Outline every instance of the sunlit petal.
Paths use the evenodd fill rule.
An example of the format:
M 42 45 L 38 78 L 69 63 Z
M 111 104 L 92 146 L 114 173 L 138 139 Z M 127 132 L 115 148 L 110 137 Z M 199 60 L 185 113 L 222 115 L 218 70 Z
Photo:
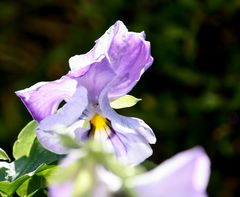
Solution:
M 49 82 L 41 82 L 36 84 L 29 88 L 19 91 L 16 92 L 16 95 L 21 98 L 21 99 L 34 119 L 38 121 L 40 121 L 49 115 L 54 114 L 58 108 L 59 104 L 64 100 L 64 101 L 68 101 L 74 93 L 76 91 L 77 85 L 77 81 L 73 79 L 67 77 L 63 77 L 60 79 L 55 81 Z
M 41 144 L 47 149 L 53 152 L 60 154 L 64 154 L 68 152 L 68 150 L 63 146 L 61 141 L 59 137 L 59 134 L 63 134 L 70 135 L 74 137 L 75 135 L 75 129 L 76 125 L 75 125 L 78 119 L 81 115 L 87 106 L 88 102 L 86 89 L 82 87 L 79 87 L 73 97 L 62 107 L 58 113 L 52 115 L 47 117 L 43 120 L 42 120 L 37 128 L 37 136 Z M 81 127 L 82 125 L 78 126 Z

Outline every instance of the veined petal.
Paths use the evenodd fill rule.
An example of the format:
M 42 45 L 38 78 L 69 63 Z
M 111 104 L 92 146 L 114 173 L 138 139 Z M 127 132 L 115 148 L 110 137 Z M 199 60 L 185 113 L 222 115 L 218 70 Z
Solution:
M 27 108 L 30 113 L 35 120 L 40 121 L 49 115 L 54 114 L 58 108 L 59 104 L 64 100 L 64 101 L 68 101 L 71 96 L 73 95 L 76 90 L 77 85 L 77 81 L 68 77 L 65 76 L 60 79 L 55 81 L 49 82 L 41 82 L 36 84 L 29 88 L 22 90 L 16 92 L 16 95 L 21 98 L 22 101 Z
M 153 62 L 153 59 L 150 53 L 150 43 L 147 41 L 145 41 L 145 33 L 137 33 L 129 32 L 121 21 L 117 21 L 115 25 L 115 34 L 111 42 L 110 46 L 108 50 L 108 56 L 110 60 L 111 64 L 118 76 L 112 84 L 112 88 L 109 93 L 109 98 L 116 98 L 126 94 L 133 88 L 140 78 L 143 73 L 150 67 Z
M 127 117 L 120 115 L 119 114 L 117 118 L 113 116 L 111 119 L 113 128 L 118 131 L 118 132 L 123 134 L 125 133 L 134 134 L 138 134 L 145 138 L 147 142 L 151 144 L 155 144 L 156 142 L 156 138 L 151 128 L 142 120 L 137 118 Z
M 82 55 L 78 55 L 70 58 L 69 62 L 71 70 L 68 75 L 72 77 L 83 77 L 89 73 L 94 72 L 89 70 L 93 67 L 100 68 L 105 71 L 106 66 L 111 68 L 115 75 L 110 75 L 102 77 L 108 83 L 101 83 L 99 86 L 97 82 L 94 86 L 101 87 L 101 84 L 109 84 L 109 87 L 108 96 L 113 99 L 117 98 L 124 95 L 130 91 L 138 81 L 143 73 L 152 65 L 153 59 L 150 53 L 150 43 L 145 40 L 145 36 L 144 32 L 139 33 L 129 32 L 125 25 L 121 21 L 117 21 L 114 25 L 109 28 L 96 42 L 95 46 L 87 53 Z M 81 83 L 89 83 L 92 85 L 93 81 L 85 78 Z M 89 75 L 96 77 L 95 73 Z M 102 88 L 94 88 L 99 90 Z M 111 82 L 111 86 L 109 83 Z
M 134 118 L 130 118 L 119 115 L 111 108 L 109 102 L 108 98 L 103 91 L 99 99 L 99 106 L 104 117 L 106 117 L 111 123 L 112 128 L 114 131 L 116 136 L 109 139 L 113 142 L 114 149 L 117 149 L 117 153 L 119 152 L 118 158 L 119 157 L 126 163 L 135 165 L 140 163 L 150 156 L 152 154 L 152 150 L 148 143 L 156 143 L 156 138 L 153 132 L 150 127 L 145 124 L 142 120 Z M 124 153 L 123 148 L 125 148 L 125 155 Z
M 137 165 L 142 162 L 150 156 L 152 155 L 152 150 L 145 138 L 144 138 L 140 135 L 136 133 L 134 134 L 128 134 L 130 133 L 125 134 L 119 133 L 119 130 L 116 130 L 114 134 L 109 139 L 112 145 L 114 151 L 119 160 L 126 164 L 131 165 Z
M 202 148 L 197 147 L 180 153 L 166 161 L 156 168 L 144 174 L 138 176 L 134 178 L 129 182 L 129 186 L 134 188 L 137 193 L 139 197 L 149 197 L 147 196 L 156 197 L 162 196 L 175 197 L 202 197 L 206 196 L 206 189 L 209 178 L 210 170 L 210 162 L 208 157 Z
M 109 64 L 108 60 L 105 56 L 104 58 L 102 58 L 98 61 L 91 64 L 87 72 L 83 75 L 76 78 L 78 82 L 80 85 L 85 87 L 88 91 L 89 100 L 93 103 L 97 103 L 99 95 L 104 88 L 111 83 L 111 81 L 115 78 L 116 74 L 112 69 L 110 65 Z M 69 72 L 68 76 L 72 76 L 71 72 Z
M 49 116 L 42 120 L 37 128 L 37 136 L 41 144 L 47 149 L 58 154 L 66 154 L 68 151 L 68 149 L 64 147 L 59 136 L 59 134 L 67 134 L 73 137 L 75 136 L 75 132 L 76 128 L 81 127 L 77 124 L 80 123 L 80 122 L 79 118 L 88 105 L 87 90 L 83 87 L 78 87 L 78 88 L 76 92 L 70 100 L 62 107 L 58 113 Z M 81 122 L 81 123 L 81 126 L 85 123 Z
M 108 96 L 111 98 L 117 98 L 126 94 L 132 89 L 140 78 L 143 73 L 152 65 L 153 59 L 150 53 L 150 43 L 147 41 L 145 41 L 145 35 L 143 32 L 139 33 L 129 32 L 125 25 L 121 21 L 117 21 L 114 25 L 109 28 L 106 32 L 96 43 L 96 51 L 101 51 L 101 53 L 105 53 L 107 58 L 108 58 L 113 69 L 117 74 L 116 78 L 114 79 L 109 92 Z
M 153 144 L 156 142 L 156 138 L 152 130 L 143 120 L 136 118 L 132 118 L 123 116 L 116 113 L 117 112 L 113 110 L 110 105 L 109 100 L 104 92 L 103 91 L 99 99 L 99 105 L 102 112 L 104 116 L 110 120 L 114 129 L 117 130 L 119 130 L 120 133 L 130 133 L 135 134 L 133 133 L 139 134 L 146 139 L 149 143 Z

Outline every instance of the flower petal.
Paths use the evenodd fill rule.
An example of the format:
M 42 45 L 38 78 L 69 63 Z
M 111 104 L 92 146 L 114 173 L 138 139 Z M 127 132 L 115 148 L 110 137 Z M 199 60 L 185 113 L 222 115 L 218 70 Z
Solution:
M 110 105 L 109 100 L 106 95 L 103 91 L 99 99 L 99 105 L 102 112 L 104 116 L 110 120 L 114 129 L 115 130 L 120 132 L 121 133 L 127 133 L 138 134 L 145 138 L 149 143 L 153 144 L 156 142 L 156 138 L 152 130 L 143 120 L 136 118 L 131 118 L 120 115 L 116 113 L 117 112 L 113 110 Z
M 111 121 L 111 125 L 113 130 L 114 130 L 115 136 L 111 137 L 110 139 L 112 142 L 118 156 L 126 163 L 135 165 L 140 163 L 150 156 L 152 154 L 152 150 L 148 143 L 156 143 L 156 138 L 153 132 L 149 126 L 145 124 L 142 120 L 135 118 L 130 118 L 119 115 L 110 107 L 109 101 L 106 95 L 103 91 L 99 99 L 99 105 L 102 113 L 107 119 Z M 124 153 L 123 148 L 125 149 L 125 155 Z
M 109 97 L 114 98 L 119 97 L 126 94 L 133 88 L 140 78 L 143 73 L 150 67 L 153 62 L 153 59 L 150 53 L 150 43 L 147 41 L 145 41 L 145 33 L 139 33 L 129 32 L 125 26 L 121 21 L 117 21 L 113 28 L 114 36 L 111 41 L 111 43 L 107 52 L 111 64 L 118 76 L 112 84 L 112 89 L 110 90 Z
M 95 48 L 94 48 L 88 52 L 88 53 L 80 55 L 76 55 L 70 58 L 69 61 L 69 65 L 71 70 L 70 71 L 68 74 L 73 77 L 80 77 L 86 73 L 89 69 L 92 64 L 97 63 L 102 61 L 102 60 L 105 56 L 102 54 L 98 54 L 95 52 Z
M 118 132 L 120 131 L 116 131 L 115 135 L 114 135 L 108 140 L 111 141 L 111 142 L 116 155 L 120 161 L 121 160 L 124 163 L 130 165 L 137 165 L 142 162 L 147 158 L 152 155 L 152 150 L 150 146 L 146 140 L 140 135 L 136 133 L 135 134 L 131 134 L 127 133 L 128 134 L 122 134 Z
M 78 121 L 79 118 L 87 106 L 88 104 L 87 94 L 87 90 L 83 87 L 79 87 L 76 92 L 70 100 L 62 107 L 58 113 L 52 115 L 47 117 L 41 121 L 37 129 L 37 136 L 41 144 L 47 149 L 58 154 L 64 154 L 68 152 L 68 149 L 64 147 L 59 136 L 59 134 L 67 134 L 73 137 L 75 136 L 75 129 L 79 127 L 78 123 L 83 124 L 83 122 Z
M 208 157 L 202 148 L 197 147 L 178 154 L 172 158 L 164 162 L 158 167 L 144 174 L 138 176 L 129 182 L 130 186 L 134 188 L 138 195 L 138 196 L 143 197 L 152 196 L 150 197 L 166 196 L 173 197 L 177 196 L 182 197 L 201 197 L 206 196 L 206 189 L 209 177 L 210 171 L 210 162 Z
M 70 58 L 69 62 L 71 70 L 69 73 L 69 76 L 74 77 L 80 77 L 92 72 L 89 71 L 90 67 L 100 67 L 104 70 L 106 66 L 110 67 L 116 75 L 112 75 L 110 80 L 108 82 L 112 81 L 111 85 L 109 85 L 109 97 L 114 99 L 124 95 L 130 91 L 134 86 L 140 78 L 145 71 L 152 63 L 153 59 L 150 53 L 150 43 L 147 41 L 145 41 L 145 35 L 143 32 L 139 33 L 129 32 L 125 25 L 121 21 L 117 21 L 114 25 L 109 28 L 96 42 L 95 46 L 87 53 L 82 55 L 78 55 Z M 93 81 L 85 79 L 81 81 L 93 84 Z M 98 83 L 95 83 L 96 86 L 99 86 Z M 106 79 L 105 75 L 102 79 Z
M 93 103 L 97 103 L 98 99 L 99 96 L 101 92 L 114 78 L 116 74 L 115 73 L 110 66 L 106 56 L 99 61 L 92 63 L 89 68 L 87 72 L 83 75 L 76 78 L 78 82 L 80 85 L 85 87 L 88 91 L 89 100 Z M 72 76 L 71 72 L 69 72 L 68 76 Z
M 59 105 L 63 100 L 68 101 L 71 96 L 73 95 L 76 90 L 77 85 L 77 81 L 68 77 L 65 76 L 60 79 L 55 81 L 49 82 L 41 82 L 36 84 L 29 88 L 22 90 L 16 92 L 16 95 L 21 98 L 22 101 L 25 105 L 32 116 L 35 120 L 40 121 L 49 115 L 54 114 L 58 108 Z

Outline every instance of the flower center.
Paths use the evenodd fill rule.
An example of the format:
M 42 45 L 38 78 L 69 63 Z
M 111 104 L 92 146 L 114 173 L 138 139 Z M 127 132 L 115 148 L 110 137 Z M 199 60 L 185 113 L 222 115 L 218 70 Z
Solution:
M 108 121 L 107 120 L 107 119 L 98 114 L 95 114 L 91 120 L 90 121 L 90 122 L 93 127 L 93 132 L 96 133 L 94 132 L 99 131 L 106 130 Z

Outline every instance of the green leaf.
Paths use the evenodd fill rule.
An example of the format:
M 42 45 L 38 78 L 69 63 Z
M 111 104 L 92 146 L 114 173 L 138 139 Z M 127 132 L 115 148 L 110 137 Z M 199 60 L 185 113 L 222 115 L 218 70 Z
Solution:
M 41 172 L 49 167 L 45 164 L 42 164 L 35 170 L 25 174 L 15 179 L 14 177 L 8 177 L 11 179 L 13 178 L 13 180 L 5 181 L 1 181 L 0 184 L 0 192 L 3 193 L 8 196 L 12 196 L 16 191 L 19 188 L 27 181 L 33 176 L 39 172 Z M 12 171 L 12 173 L 17 173 L 17 171 L 14 171 L 14 168 L 12 166 L 14 166 L 13 164 L 8 170 L 7 168 L 8 171 Z M 21 195 L 22 196 L 27 196 L 28 192 L 28 187 L 25 191 L 25 194 L 22 190 Z M 41 185 L 38 186 L 41 187 Z M 0 166 L 2 165 L 1 163 Z
M 13 146 L 13 155 L 15 159 L 17 159 L 23 156 L 29 156 L 32 146 L 36 137 L 36 132 L 37 122 L 35 121 L 31 121 L 22 129 L 18 136 L 18 137 Z
M 0 147 L 0 160 L 6 160 L 10 161 L 10 159 L 6 152 L 2 149 Z
M 48 177 L 51 170 L 55 165 L 49 165 L 58 160 L 62 157 L 50 152 L 43 148 L 39 142 L 36 137 L 36 128 L 37 124 L 35 121 L 31 121 L 30 123 L 25 126 L 19 134 L 13 148 L 13 155 L 16 160 L 11 163 L 4 162 L 0 162 L 0 194 L 7 196 L 11 196 L 17 191 L 20 196 L 30 196 L 40 192 L 43 190 L 43 184 L 33 184 L 34 182 L 30 180 L 36 180 L 36 176 L 39 176 L 41 180 L 45 180 Z
M 111 102 L 110 104 L 112 108 L 117 109 L 125 108 L 134 106 L 137 102 L 141 100 L 141 99 L 136 98 L 136 97 L 130 95 L 127 95 L 123 96 Z
M 23 196 L 25 197 L 36 196 L 37 194 L 38 193 L 46 187 L 46 182 L 45 177 L 41 176 L 43 175 L 39 176 L 39 175 L 46 172 L 47 171 L 49 171 L 49 170 L 45 170 L 39 173 L 30 178 L 21 185 L 22 186 L 18 188 L 17 193 L 18 195 L 22 197 Z M 52 168 L 50 168 L 50 170 L 51 172 L 52 170 Z M 43 196 L 42 194 L 41 197 Z

